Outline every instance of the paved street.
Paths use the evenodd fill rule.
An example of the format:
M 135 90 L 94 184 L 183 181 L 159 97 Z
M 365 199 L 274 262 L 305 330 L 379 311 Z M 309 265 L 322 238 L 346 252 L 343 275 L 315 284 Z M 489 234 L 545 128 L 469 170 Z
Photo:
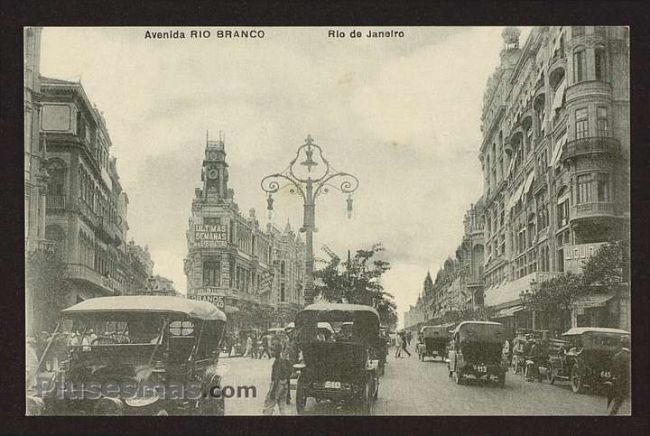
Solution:
M 527 382 L 519 375 L 507 374 L 506 388 L 502 389 L 488 383 L 478 383 L 472 379 L 463 385 L 455 385 L 448 376 L 447 364 L 437 359 L 420 362 L 414 352 L 411 358 L 396 359 L 390 354 L 385 376 L 381 380 L 378 399 L 375 404 L 373 414 L 378 415 L 605 415 L 605 396 L 591 394 L 577 395 L 572 392 L 568 383 L 560 381 L 554 386 L 547 383 Z M 221 360 L 231 366 L 226 376 L 226 385 L 254 385 L 258 387 L 257 398 L 232 398 L 227 400 L 226 415 L 256 415 L 261 414 L 270 377 L 271 359 L 256 360 L 237 358 L 226 358 Z M 350 413 L 327 403 L 317 404 L 309 398 L 306 409 L 308 414 L 326 415 Z M 295 402 L 287 407 L 288 414 L 295 415 Z M 621 408 L 620 414 L 626 414 L 630 410 Z M 293 390 L 292 399 L 296 396 Z

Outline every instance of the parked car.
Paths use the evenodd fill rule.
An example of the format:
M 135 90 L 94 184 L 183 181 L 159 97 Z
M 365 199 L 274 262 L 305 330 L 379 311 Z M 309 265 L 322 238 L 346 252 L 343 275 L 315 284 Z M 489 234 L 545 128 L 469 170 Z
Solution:
M 379 314 L 374 308 L 364 305 L 329 303 L 317 303 L 308 306 L 296 315 L 297 344 L 302 352 L 304 361 L 293 366 L 299 373 L 296 395 L 296 405 L 298 414 L 303 414 L 307 398 L 312 397 L 318 401 L 329 400 L 348 405 L 360 406 L 364 414 L 370 414 L 375 400 L 378 394 L 379 378 L 378 369 L 383 340 L 379 334 Z M 351 336 L 330 334 L 323 342 L 322 330 L 330 330 L 324 326 L 340 322 L 352 322 Z
M 596 387 L 611 378 L 612 358 L 617 351 L 621 337 L 631 335 L 626 331 L 621 329 L 588 327 L 580 327 L 570 329 L 562 335 L 566 342 L 555 352 L 550 354 L 547 372 L 547 379 L 552 384 L 557 380 L 566 380 L 570 381 L 573 392 L 580 393 L 584 391 L 587 386 Z
M 502 349 L 505 338 L 505 331 L 503 325 L 495 322 L 481 321 L 463 321 L 454 329 L 452 336 L 452 345 L 449 354 L 448 364 L 449 376 L 453 378 L 456 384 L 462 384 L 466 376 L 470 375 L 478 379 L 484 377 L 488 379 L 495 378 L 500 387 L 505 387 L 506 369 L 502 359 Z
M 219 352 L 227 317 L 211 303 L 166 296 L 115 296 L 89 299 L 63 310 L 62 316 L 79 334 L 79 339 L 69 345 L 68 358 L 62 363 L 44 400 L 47 413 L 57 415 L 224 415 L 224 399 L 209 394 L 212 388 L 221 386 L 224 369 L 219 363 Z M 60 392 L 77 395 L 74 400 Z

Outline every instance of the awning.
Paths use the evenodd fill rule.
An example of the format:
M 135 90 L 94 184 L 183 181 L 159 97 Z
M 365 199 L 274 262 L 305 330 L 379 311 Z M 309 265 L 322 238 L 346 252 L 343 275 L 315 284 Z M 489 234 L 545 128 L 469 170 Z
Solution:
M 555 92 L 552 105 L 552 110 L 555 111 L 561 108 L 564 98 L 564 96 L 566 88 L 566 80 L 562 80 L 562 81 Z
M 514 316 L 515 313 L 523 310 L 524 309 L 522 305 L 518 305 L 504 309 L 501 310 L 495 314 L 494 318 L 504 318 Z
M 549 164 L 549 167 L 555 167 L 559 161 L 561 154 L 563 145 L 566 144 L 568 138 L 567 133 L 564 133 L 564 135 L 558 139 L 555 146 L 552 159 Z
M 531 289 L 531 280 L 536 279 L 536 273 L 532 273 L 515 280 L 505 282 L 499 285 L 485 291 L 485 299 L 484 301 L 486 306 L 496 306 L 508 304 L 514 305 L 520 303 L 520 294 L 524 291 Z
M 533 183 L 534 179 L 534 173 L 532 170 L 529 175 L 528 175 L 524 185 L 524 189 L 522 195 L 526 195 L 529 191 Z
M 512 208 L 521 197 L 523 193 L 525 183 L 521 183 L 518 188 L 514 191 L 509 200 L 506 208 L 508 212 L 511 208 Z
M 510 160 L 509 166 L 507 171 L 506 178 L 508 178 L 512 172 L 516 159 L 516 157 L 518 153 L 518 151 L 517 150 Z
M 614 297 L 614 294 L 592 294 L 580 297 L 574 301 L 573 305 L 576 307 L 590 308 L 593 307 L 602 307 L 606 305 L 606 303 Z

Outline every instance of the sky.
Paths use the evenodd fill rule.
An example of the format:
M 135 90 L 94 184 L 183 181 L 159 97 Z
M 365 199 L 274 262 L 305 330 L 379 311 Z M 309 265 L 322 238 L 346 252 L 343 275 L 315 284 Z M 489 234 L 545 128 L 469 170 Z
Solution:
M 394 295 L 400 317 L 416 301 L 428 269 L 433 276 L 448 257 L 453 255 L 463 235 L 463 214 L 482 193 L 482 178 L 478 152 L 481 143 L 480 118 L 485 84 L 496 67 L 503 44 L 500 27 L 421 27 L 393 28 L 404 32 L 404 38 L 328 38 L 328 30 L 349 32 L 355 28 L 264 28 L 264 39 L 215 39 L 217 28 L 200 28 L 212 31 L 212 39 L 189 39 L 190 28 L 44 28 L 41 49 L 41 75 L 81 82 L 91 101 L 104 113 L 121 182 L 129 198 L 129 238 L 148 246 L 155 264 L 154 272 L 172 279 L 180 292 L 187 290 L 182 261 L 187 253 L 186 232 L 195 188 L 201 187 L 200 172 L 207 131 L 213 140 L 223 131 L 230 170 L 229 184 L 244 215 L 253 207 L 262 225 L 266 223 L 266 200 L 259 183 L 264 176 L 284 170 L 309 133 L 335 168 L 359 177 L 352 220 L 345 217 L 346 197 L 334 191 L 318 198 L 316 214 L 315 255 L 328 258 L 321 249 L 324 243 L 340 255 L 381 242 L 386 249 L 382 256 L 393 265 L 383 281 L 386 289 Z M 276 195 L 274 223 L 283 229 L 288 219 L 295 230 L 302 224 L 302 204 L 296 196 Z M 145 31 L 184 30 L 187 39 L 144 39 Z M 519 43 L 525 42 L 525 28 Z M 364 35 L 369 28 L 358 28 Z

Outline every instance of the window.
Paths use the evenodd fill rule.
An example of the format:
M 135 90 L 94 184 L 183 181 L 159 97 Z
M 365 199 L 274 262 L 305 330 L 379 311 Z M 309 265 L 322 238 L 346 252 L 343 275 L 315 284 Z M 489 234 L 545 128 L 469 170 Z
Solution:
M 285 283 L 281 283 L 280 288 L 280 301 L 283 302 L 285 301 Z
M 586 61 L 585 52 L 584 48 L 578 48 L 574 53 L 574 82 L 580 82 L 586 79 L 585 75 L 586 69 Z
M 599 202 L 607 202 L 611 201 L 610 198 L 610 185 L 609 174 L 603 173 L 598 175 L 597 188 L 597 196 Z
M 64 164 L 59 161 L 54 161 L 49 164 L 47 170 L 50 176 L 48 184 L 48 191 L 47 191 L 49 195 L 61 196 L 65 195 L 64 190 L 66 169 Z
M 583 26 L 572 26 L 572 37 L 577 37 L 586 35 L 585 34 L 585 27 Z
M 607 108 L 603 107 L 597 107 L 597 132 L 599 137 L 605 137 L 609 136 L 609 129 L 607 113 Z
M 592 174 L 585 174 L 577 176 L 577 197 L 576 202 L 577 204 L 584 203 L 591 201 L 591 194 Z
M 220 286 L 220 262 L 214 261 L 204 261 L 203 276 L 203 286 Z
M 569 203 L 568 199 L 558 205 L 557 215 L 558 223 L 558 227 L 563 227 L 568 224 L 569 212 Z
M 575 114 L 576 118 L 576 133 L 575 135 L 576 139 L 580 139 L 588 137 L 588 113 L 586 108 L 576 110 Z
M 595 48 L 595 80 L 605 80 L 606 73 L 605 54 L 605 50 L 603 46 L 599 46 Z
M 203 219 L 205 225 L 220 225 L 221 223 L 221 218 L 219 217 L 205 217 L 204 220 Z

